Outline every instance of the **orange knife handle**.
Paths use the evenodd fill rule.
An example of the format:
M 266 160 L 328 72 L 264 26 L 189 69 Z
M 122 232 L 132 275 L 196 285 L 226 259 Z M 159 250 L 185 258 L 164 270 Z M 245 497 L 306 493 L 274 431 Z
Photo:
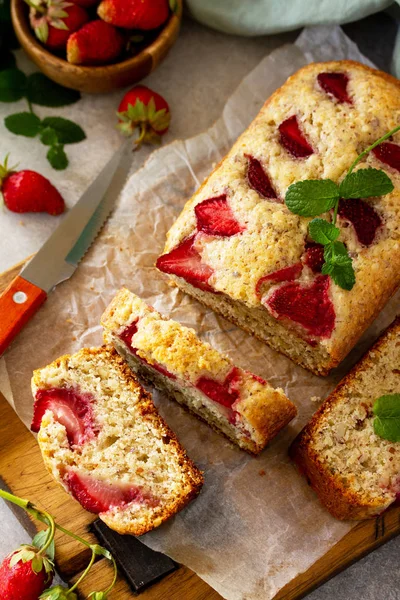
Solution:
M 0 297 L 0 357 L 13 340 L 46 299 L 48 295 L 43 290 L 18 275 L 3 293 Z

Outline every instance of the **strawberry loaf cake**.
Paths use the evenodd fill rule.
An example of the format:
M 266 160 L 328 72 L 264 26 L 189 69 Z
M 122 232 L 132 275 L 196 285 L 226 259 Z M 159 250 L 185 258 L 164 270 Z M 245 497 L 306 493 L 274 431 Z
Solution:
M 350 60 L 307 65 L 296 73 L 268 99 L 258 115 L 225 157 L 188 202 L 168 233 L 165 249 L 157 261 L 157 267 L 180 288 L 225 317 L 316 374 L 325 375 L 344 358 L 399 285 L 400 277 L 400 133 L 379 145 L 362 159 L 355 170 L 370 168 L 383 170 L 390 178 L 394 188 L 387 195 L 340 199 L 336 212 L 327 210 L 322 217 L 329 222 L 334 219 L 340 229 L 338 241 L 352 262 L 355 280 L 352 289 L 344 289 L 335 283 L 330 274 L 321 272 L 324 259 L 324 247 L 310 238 L 308 229 L 310 218 L 291 212 L 285 202 L 288 187 L 299 181 L 329 179 L 332 185 L 339 185 L 358 156 L 372 144 L 400 124 L 400 82 L 388 75 Z
M 249 453 L 258 454 L 266 445 L 296 414 L 296 408 L 280 389 L 274 389 L 263 379 L 234 365 L 230 359 L 200 340 L 193 330 L 162 316 L 127 289 L 121 289 L 103 314 L 102 321 L 105 343 L 111 343 L 132 369 L 159 388 L 166 391 L 176 400 Z
M 400 420 L 400 319 L 399 317 L 342 381 L 322 405 L 291 446 L 290 455 L 332 515 L 340 519 L 360 520 L 374 517 L 381 513 L 400 496 L 400 427 L 397 433 L 397 441 L 383 438 L 380 429 L 376 430 L 374 423 L 378 409 L 375 402 L 390 401 L 390 412 L 386 411 L 391 425 L 394 415 L 393 407 L 397 406 L 396 412 L 398 425 Z
M 32 430 L 38 433 L 38 441 L 46 467 L 57 481 L 87 510 L 97 514 L 109 527 L 122 534 L 140 535 L 158 526 L 182 508 L 199 493 L 203 482 L 202 474 L 187 456 L 174 434 L 159 415 L 149 395 L 140 385 L 118 354 L 112 348 L 83 349 L 74 355 L 64 356 L 33 374 L 32 389 L 35 400 Z

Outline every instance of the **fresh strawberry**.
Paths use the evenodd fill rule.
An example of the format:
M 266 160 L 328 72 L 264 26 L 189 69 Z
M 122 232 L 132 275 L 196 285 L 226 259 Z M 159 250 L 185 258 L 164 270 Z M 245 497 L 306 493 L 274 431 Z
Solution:
M 60 215 L 64 210 L 65 206 L 63 198 L 54 186 L 44 177 L 38 173 L 30 170 L 24 170 L 17 172 L 12 168 L 8 168 L 6 157 L 4 165 L 0 165 L 0 190 L 3 196 L 5 204 L 9 210 L 19 213 L 30 212 L 46 212 L 52 215 Z
M 77 31 L 69 36 L 67 44 L 67 59 L 69 63 L 80 65 L 95 65 L 105 64 L 114 60 L 121 54 L 124 44 L 124 37 L 117 29 L 101 20 L 97 20 L 86 24 Z
M 101 19 L 115 26 L 128 29 L 152 30 L 159 27 L 166 21 L 169 15 L 169 7 L 168 0 L 102 0 L 98 8 L 98 14 Z
M 311 284 L 306 285 L 295 282 L 286 283 L 275 289 L 263 302 L 271 314 L 278 319 L 288 319 L 300 325 L 310 334 L 316 337 L 329 338 L 331 335 L 335 325 L 335 313 L 333 305 L 329 295 L 330 280 L 329 276 L 319 275 L 315 279 Z
M 400 145 L 388 142 L 385 142 L 373 149 L 374 155 L 382 162 L 386 164 L 400 172 Z
M 155 506 L 159 503 L 150 493 L 146 493 L 138 486 L 128 484 L 116 483 L 112 483 L 69 469 L 64 481 L 65 484 L 75 499 L 88 511 L 97 514 L 106 512 L 115 507 L 121 507 L 132 502 L 151 506 Z
M 143 362 L 147 365 L 153 368 L 162 374 L 172 379 L 176 379 L 175 375 L 171 373 L 157 362 L 150 363 L 144 359 L 144 357 L 139 355 L 137 349 L 133 345 L 132 339 L 137 331 L 137 326 L 138 318 L 133 323 L 128 326 L 119 334 L 119 338 L 127 345 L 131 352 L 137 356 L 139 360 Z
M 208 397 L 214 401 L 226 407 L 231 408 L 234 403 L 239 399 L 239 388 L 241 380 L 241 374 L 239 368 L 233 367 L 222 384 L 210 378 L 204 377 L 200 377 L 196 384 L 196 388 L 198 389 Z
M 256 294 L 261 296 L 261 291 L 262 287 L 265 282 L 272 282 L 276 283 L 286 281 L 292 281 L 296 279 L 301 275 L 303 267 L 302 263 L 299 262 L 292 265 L 275 271 L 265 276 L 261 277 L 258 281 L 256 285 Z
M 324 262 L 324 249 L 323 245 L 314 242 L 306 243 L 305 254 L 302 259 L 306 265 L 315 273 L 320 273 L 322 269 Z
M 75 390 L 58 388 L 53 388 L 45 390 L 43 389 L 37 391 L 34 406 L 34 411 L 31 429 L 34 433 L 39 431 L 42 419 L 47 410 L 52 412 L 55 420 L 65 427 L 69 443 L 74 446 L 83 444 L 97 434 L 97 430 L 95 426 L 91 399 L 88 395 L 79 393 Z
M 166 273 L 173 274 L 184 279 L 193 286 L 206 291 L 215 291 L 208 283 L 209 278 L 213 275 L 213 269 L 206 264 L 202 262 L 201 256 L 195 247 L 195 234 L 184 241 L 168 253 L 159 257 L 156 263 L 157 268 L 161 271 Z
M 313 154 L 313 149 L 300 129 L 298 122 L 297 117 L 294 115 L 279 125 L 280 138 L 280 142 L 288 152 L 296 158 L 306 158 Z
M 24 0 L 31 6 L 30 13 L 30 23 L 34 31 L 37 38 L 49 48 L 57 50 L 65 49 L 68 39 L 71 34 L 79 29 L 90 19 L 85 9 L 77 4 L 62 0 Z
M 274 199 L 278 202 L 281 202 L 277 198 L 276 192 L 273 188 L 269 178 L 262 166 L 259 160 L 250 155 L 246 154 L 246 158 L 248 159 L 247 178 L 249 186 L 257 192 L 262 197 L 268 199 Z
M 120 121 L 117 127 L 124 135 L 128 136 L 132 135 L 135 129 L 139 127 L 140 133 L 139 137 L 135 142 L 138 146 L 142 143 L 160 143 L 162 137 L 168 130 L 170 122 L 170 110 L 168 104 L 163 97 L 145 86 L 139 85 L 134 87 L 125 94 L 119 106 L 117 115 Z
M 33 546 L 23 545 L 23 546 L 5 558 L 0 567 L 0 594 L 1 600 L 38 600 L 39 596 L 50 586 L 53 579 L 54 574 L 52 562 L 48 558 L 41 555 L 37 547 Z
M 195 213 L 197 221 L 197 225 L 199 230 L 210 235 L 228 237 L 243 232 L 246 228 L 241 226 L 235 217 L 228 203 L 227 196 L 224 194 L 217 197 L 205 200 L 195 206 Z
M 319 74 L 317 78 L 318 82 L 320 86 L 328 95 L 332 96 L 337 99 L 339 103 L 344 103 L 353 104 L 352 100 L 348 94 L 347 87 L 349 80 L 348 76 L 344 73 L 333 73 L 325 72 Z
M 377 230 L 382 224 L 381 218 L 371 205 L 360 199 L 341 199 L 339 203 L 338 215 L 343 219 L 348 221 L 353 225 L 358 239 L 361 244 L 365 246 L 371 245 L 374 240 Z

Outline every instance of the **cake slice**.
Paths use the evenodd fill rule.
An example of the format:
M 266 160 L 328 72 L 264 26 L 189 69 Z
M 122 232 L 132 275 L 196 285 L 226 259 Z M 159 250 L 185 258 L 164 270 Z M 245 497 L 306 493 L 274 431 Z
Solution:
M 332 515 L 340 519 L 359 520 L 374 517 L 382 512 L 395 501 L 400 492 L 400 442 L 391 442 L 375 434 L 373 425 L 374 415 L 372 409 L 376 400 L 384 395 L 400 393 L 400 319 L 399 317 L 342 381 L 319 409 L 291 446 L 290 455 Z
M 309 232 L 310 217 L 293 214 L 284 202 L 290 185 L 300 181 L 329 179 L 339 185 L 358 155 L 400 123 L 400 82 L 387 74 L 349 60 L 311 64 L 301 69 L 267 100 L 254 120 L 187 203 L 168 233 L 164 249 L 156 264 L 158 269 L 182 290 L 302 366 L 319 375 L 325 375 L 342 361 L 400 284 L 400 132 L 365 156 L 355 169 L 375 168 L 385 172 L 392 182 L 394 190 L 380 197 L 341 199 L 338 206 L 339 248 L 351 255 L 356 281 L 351 290 L 339 286 L 331 268 L 323 273 L 324 247 L 311 239 Z M 322 213 L 322 218 L 332 222 L 332 210 Z
M 165 318 L 127 289 L 121 289 L 102 316 L 105 342 L 112 344 L 132 369 L 159 388 L 168 392 L 174 398 L 242 448 L 257 455 L 266 445 L 296 414 L 296 409 L 280 388 L 275 390 L 263 379 L 234 365 L 229 358 L 221 354 L 206 343 L 199 340 L 194 331 L 172 320 Z
M 38 440 L 45 464 L 52 475 L 86 510 L 97 514 L 109 527 L 122 534 L 140 535 L 158 526 L 182 508 L 199 493 L 203 482 L 203 476 L 185 453 L 174 434 L 159 415 L 149 395 L 141 386 L 114 349 L 92 348 L 82 350 L 71 356 L 64 356 L 33 374 L 32 388 L 35 399 L 32 430 L 38 433 Z

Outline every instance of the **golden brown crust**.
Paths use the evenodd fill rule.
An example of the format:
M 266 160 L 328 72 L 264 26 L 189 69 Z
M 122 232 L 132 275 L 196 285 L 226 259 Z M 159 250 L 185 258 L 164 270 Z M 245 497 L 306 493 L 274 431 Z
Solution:
M 120 373 L 126 386 L 137 396 L 137 402 L 140 407 L 140 412 L 143 419 L 155 422 L 156 426 L 169 441 L 169 445 L 173 447 L 178 458 L 179 465 L 184 473 L 190 486 L 190 490 L 184 497 L 175 499 L 167 505 L 153 511 L 150 519 L 143 526 L 132 522 L 126 527 L 121 526 L 118 517 L 105 513 L 99 514 L 99 518 L 103 520 L 109 527 L 122 534 L 141 535 L 153 529 L 158 526 L 187 505 L 192 499 L 198 495 L 204 482 L 203 474 L 186 454 L 177 437 L 157 411 L 150 394 L 143 389 L 132 372 L 114 348 L 104 346 L 97 348 L 84 348 L 79 352 L 85 357 L 102 356 L 108 361 L 112 361 Z M 34 394 L 38 388 L 46 389 L 46 385 L 41 376 L 41 369 L 33 371 L 32 386 Z M 50 474 L 54 475 L 46 450 L 40 441 L 40 431 L 38 440 L 45 466 Z M 63 355 L 47 366 L 59 368 L 63 363 L 67 365 L 71 355 Z M 65 489 L 61 482 L 56 479 L 57 483 Z
M 400 336 L 400 317 L 397 317 L 390 326 L 343 379 L 316 412 L 310 421 L 298 435 L 289 449 L 290 456 L 301 472 L 307 479 L 321 501 L 336 518 L 343 520 L 360 520 L 375 517 L 387 508 L 394 501 L 390 499 L 383 503 L 381 498 L 372 500 L 359 493 L 354 493 L 343 484 L 339 476 L 335 476 L 320 459 L 319 453 L 313 449 L 313 440 L 325 417 L 336 403 L 341 402 L 351 394 L 352 386 L 363 372 L 370 370 L 376 361 L 376 354 L 381 353 L 392 339 Z

